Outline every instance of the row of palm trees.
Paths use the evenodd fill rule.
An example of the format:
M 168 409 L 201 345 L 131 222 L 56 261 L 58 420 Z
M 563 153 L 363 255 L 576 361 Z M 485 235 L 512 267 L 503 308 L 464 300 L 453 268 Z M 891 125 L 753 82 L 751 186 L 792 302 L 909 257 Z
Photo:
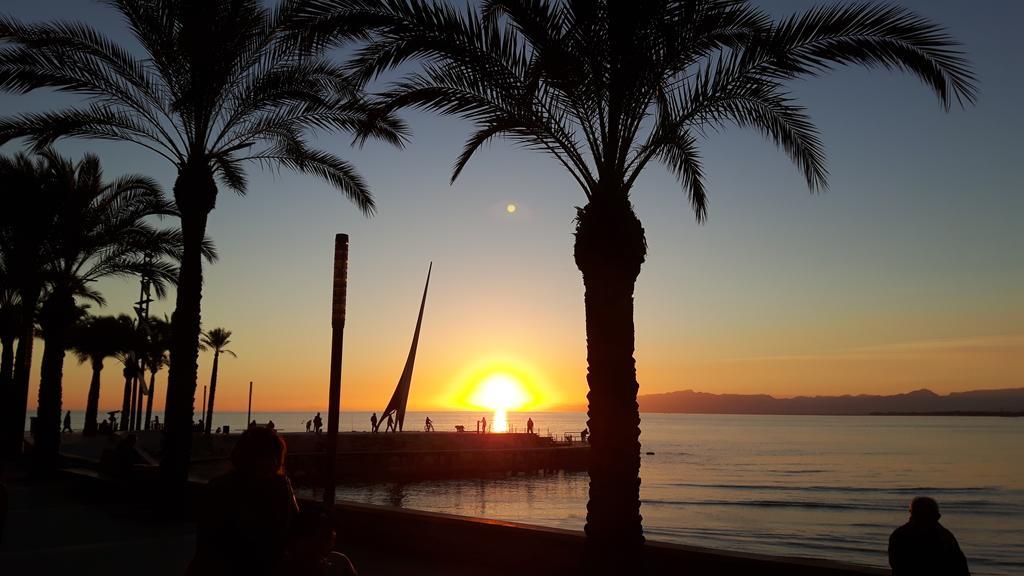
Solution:
M 169 321 L 150 317 L 143 325 L 126 316 L 88 316 L 83 301 L 103 305 L 106 301 L 93 285 L 104 278 L 146 276 L 159 297 L 176 281 L 177 264 L 181 254 L 181 234 L 176 228 L 156 228 L 152 217 L 178 216 L 173 203 L 166 202 L 158 185 L 146 176 L 132 175 L 105 181 L 98 158 L 88 154 L 77 164 L 48 148 L 33 157 L 25 153 L 0 157 L 0 180 L 3 184 L 4 203 L 17 209 L 5 210 L 0 220 L 0 385 L 3 396 L 5 438 L 9 453 L 20 449 L 34 339 L 39 336 L 44 344 L 38 397 L 36 463 L 40 469 L 52 468 L 59 444 L 58 426 L 62 409 L 64 356 L 69 350 L 93 368 L 83 433 L 96 434 L 102 365 L 106 358 L 117 357 L 124 367 L 125 386 L 120 429 L 142 429 L 143 399 L 145 396 L 145 429 L 150 427 L 156 373 L 168 363 L 166 353 L 171 342 Z M 214 382 L 218 357 L 231 333 L 217 327 L 203 336 L 215 350 Z M 203 249 L 207 258 L 214 258 L 213 246 L 206 242 Z M 148 369 L 151 386 L 141 385 Z M 204 408 L 212 416 L 213 403 Z
M 38 400 L 35 460 L 40 469 L 53 468 L 59 443 L 64 357 L 74 343 L 76 325 L 83 314 L 80 302 L 106 303 L 94 284 L 103 278 L 147 275 L 159 295 L 175 281 L 182 237 L 176 229 L 155 227 L 151 219 L 176 215 L 175 207 L 166 201 L 158 184 L 150 178 L 134 174 L 106 181 L 97 157 L 89 154 L 76 163 L 48 149 L 33 157 L 23 153 L 0 159 L 0 181 L 4 182 L 5 205 L 18 207 L 4 212 L 0 220 L 0 267 L 4 288 L 9 294 L 3 301 L 13 307 L 7 316 L 14 319 L 13 331 L 18 343 L 11 365 L 3 370 L 8 441 L 18 447 L 24 425 L 29 371 L 36 328 L 43 342 Z
M 0 143 L 19 137 L 38 149 L 66 137 L 114 140 L 142 146 L 171 163 L 177 172 L 172 192 L 181 216 L 182 248 L 172 328 L 167 414 L 167 440 L 161 463 L 166 479 L 179 483 L 185 479 L 191 443 L 190 426 L 197 374 L 202 286 L 202 240 L 220 188 L 245 193 L 247 163 L 289 168 L 325 179 L 369 215 L 375 207 L 366 183 L 348 162 L 311 144 L 310 136 L 323 130 L 351 134 L 357 144 L 373 138 L 401 146 L 409 134 L 396 112 L 411 107 L 462 117 L 475 126 L 453 170 L 453 181 L 482 144 L 503 137 L 550 155 L 575 179 L 584 197 L 576 219 L 574 255 L 584 283 L 592 463 L 587 525 L 588 545 L 605 568 L 628 567 L 643 540 L 639 510 L 639 421 L 634 353 L 633 290 L 647 251 L 645 232 L 632 207 L 634 183 L 653 161 L 676 175 L 699 221 L 705 220 L 709 198 L 698 144 L 707 133 L 731 125 L 757 130 L 783 149 L 802 171 L 811 190 L 824 189 L 827 175 L 822 142 L 809 116 L 784 85 L 789 80 L 815 76 L 842 65 L 897 69 L 916 75 L 946 106 L 975 100 L 974 80 L 965 56 L 944 28 L 907 10 L 882 4 L 829 5 L 779 20 L 745 0 L 484 0 L 478 8 L 458 9 L 443 0 L 282 0 L 270 8 L 262 0 L 109 0 L 145 52 L 143 58 L 82 23 L 28 24 L 0 17 L 0 90 L 25 93 L 46 87 L 83 95 L 79 107 L 0 118 Z M 408 72 L 372 98 L 363 93 L 364 86 L 402 65 Z

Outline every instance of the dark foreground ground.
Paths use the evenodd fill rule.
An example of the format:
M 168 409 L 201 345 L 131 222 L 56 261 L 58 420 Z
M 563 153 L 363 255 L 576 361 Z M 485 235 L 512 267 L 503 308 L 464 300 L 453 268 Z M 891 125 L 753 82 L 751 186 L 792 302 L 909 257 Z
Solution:
M 126 490 L 88 469 L 68 469 L 47 482 L 32 481 L 17 468 L 4 475 L 11 503 L 0 549 L 0 575 L 118 574 L 131 567 L 149 576 L 182 575 L 195 548 L 195 524 L 186 519 L 166 520 L 140 503 L 148 500 L 144 485 Z M 503 522 L 348 503 L 341 503 L 337 508 L 339 548 L 350 556 L 363 576 L 400 574 L 431 575 L 580 575 L 583 539 L 582 533 Z M 645 552 L 645 566 L 635 573 L 661 574 L 792 576 L 847 576 L 886 575 L 888 571 L 817 560 L 791 559 L 724 552 L 700 548 L 648 542 Z M 190 485 L 194 494 L 203 489 L 201 482 Z

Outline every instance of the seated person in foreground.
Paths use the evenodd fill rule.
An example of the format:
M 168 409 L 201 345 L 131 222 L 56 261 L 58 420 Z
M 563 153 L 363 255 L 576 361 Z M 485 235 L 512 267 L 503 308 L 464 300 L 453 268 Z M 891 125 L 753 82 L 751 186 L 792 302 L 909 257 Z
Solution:
M 910 508 L 910 518 L 908 522 L 895 530 L 890 537 L 888 553 L 893 576 L 970 576 L 966 559 L 954 535 L 937 521 L 941 516 L 937 502 L 930 497 L 918 497 L 913 499 Z
M 188 571 L 189 575 L 216 576 L 273 574 L 282 559 L 292 521 L 298 513 L 297 503 L 284 469 L 286 444 L 272 429 L 256 427 L 244 432 L 232 451 L 229 471 L 210 481 L 200 505 L 196 542 L 196 552 Z
M 336 534 L 332 520 L 326 511 L 316 506 L 305 506 L 296 518 L 278 574 L 293 576 L 357 576 L 356 571 L 348 558 L 344 555 L 334 550 Z

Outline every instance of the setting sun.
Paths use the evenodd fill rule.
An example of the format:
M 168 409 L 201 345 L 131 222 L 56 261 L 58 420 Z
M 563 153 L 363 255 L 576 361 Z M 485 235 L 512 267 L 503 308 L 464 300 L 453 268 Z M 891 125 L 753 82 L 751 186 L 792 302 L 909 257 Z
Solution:
M 503 373 L 496 373 L 488 376 L 479 383 L 468 399 L 469 403 L 479 407 L 497 411 L 513 410 L 520 409 L 532 399 L 520 380 L 511 375 Z

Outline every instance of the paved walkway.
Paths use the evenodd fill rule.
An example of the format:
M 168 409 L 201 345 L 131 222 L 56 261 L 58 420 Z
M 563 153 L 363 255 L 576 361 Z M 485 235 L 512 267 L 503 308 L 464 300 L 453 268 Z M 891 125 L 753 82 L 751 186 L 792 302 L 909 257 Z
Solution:
M 42 483 L 28 481 L 16 473 L 7 478 L 10 508 L 0 547 L 0 563 L 5 574 L 119 574 L 133 566 L 144 566 L 141 572 L 151 576 L 182 575 L 194 551 L 196 527 L 190 523 L 155 522 L 103 508 L 100 503 L 90 499 L 70 483 L 58 480 Z

